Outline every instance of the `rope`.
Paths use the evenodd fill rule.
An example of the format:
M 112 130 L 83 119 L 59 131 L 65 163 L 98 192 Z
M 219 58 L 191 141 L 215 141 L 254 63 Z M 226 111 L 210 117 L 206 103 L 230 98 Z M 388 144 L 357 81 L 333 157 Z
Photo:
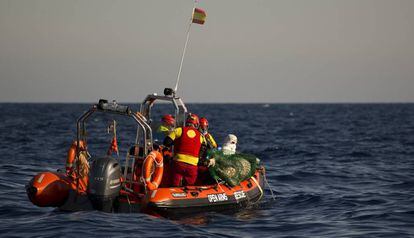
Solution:
M 141 175 L 140 180 L 144 186 L 145 194 L 147 193 L 147 188 L 145 180 Z
M 261 194 L 260 195 L 259 199 L 254 203 L 252 204 L 256 204 L 259 200 L 260 202 L 260 200 L 263 196 L 264 193 L 263 190 L 257 180 L 252 176 L 251 178 L 258 187 Z
M 87 160 L 87 154 L 83 151 L 81 152 L 80 153 L 78 158 L 79 168 L 79 175 L 81 178 L 86 177 L 89 173 L 89 168 L 90 170 L 89 164 Z
M 225 192 L 221 186 L 217 179 L 215 179 L 216 183 L 217 183 L 217 187 L 219 187 L 224 194 Z
M 142 168 L 140 180 L 143 184 L 144 186 L 145 194 L 147 194 L 147 192 L 146 179 L 143 177 L 145 176 L 144 173 L 145 175 L 144 171 L 145 173 L 144 169 L 145 171 L 145 166 L 142 166 Z M 146 161 L 149 157 L 149 154 L 144 160 L 142 164 L 144 165 Z
M 79 170 L 80 167 L 79 162 L 79 154 L 77 149 L 75 158 L 76 168 L 75 174 L 76 176 L 76 193 L 75 202 L 77 199 L 77 195 L 79 191 L 79 181 L 80 177 Z
M 127 194 L 126 198 L 127 196 L 127 200 L 130 213 L 132 213 L 131 202 L 130 204 L 129 194 Z
M 269 189 L 271 193 L 273 200 L 276 200 L 276 198 L 270 185 L 268 182 L 268 181 L 265 174 L 264 175 L 264 180 L 266 184 L 266 185 Z

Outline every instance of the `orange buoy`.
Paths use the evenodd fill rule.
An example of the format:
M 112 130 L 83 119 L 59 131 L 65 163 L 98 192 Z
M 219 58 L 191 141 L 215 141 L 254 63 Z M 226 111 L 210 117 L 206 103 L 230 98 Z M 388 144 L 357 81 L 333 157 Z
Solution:
M 157 189 L 161 182 L 163 174 L 164 169 L 163 164 L 163 158 L 162 154 L 158 151 L 156 150 L 152 150 L 148 155 L 144 161 L 143 168 L 143 173 L 142 173 L 147 189 L 152 190 L 153 190 Z M 155 167 L 154 169 L 154 165 L 155 163 Z
M 55 207 L 63 205 L 69 194 L 71 180 L 63 174 L 55 172 L 43 172 L 38 174 L 31 180 L 26 188 L 27 193 L 29 198 L 32 203 L 36 205 L 41 207 L 45 207 L 50 206 Z

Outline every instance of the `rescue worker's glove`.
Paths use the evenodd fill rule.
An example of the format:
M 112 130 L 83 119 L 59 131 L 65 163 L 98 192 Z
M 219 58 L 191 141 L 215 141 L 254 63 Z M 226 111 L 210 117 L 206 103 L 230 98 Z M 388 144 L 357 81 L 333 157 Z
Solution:
M 169 148 L 170 147 L 174 144 L 174 140 L 168 136 L 164 138 L 163 144 L 164 146 Z
M 214 167 L 215 165 L 215 160 L 216 159 L 212 158 L 208 160 L 208 162 L 207 166 L 210 167 Z

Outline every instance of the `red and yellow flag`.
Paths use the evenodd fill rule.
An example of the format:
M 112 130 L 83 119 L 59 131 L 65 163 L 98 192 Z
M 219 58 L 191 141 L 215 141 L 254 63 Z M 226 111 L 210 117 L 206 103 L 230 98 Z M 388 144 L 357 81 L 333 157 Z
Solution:
M 115 135 L 111 141 L 107 154 L 107 155 L 111 155 L 113 152 L 118 153 L 118 145 L 116 136 Z
M 117 153 L 117 156 L 119 153 L 117 139 L 116 126 L 116 122 L 114 119 L 110 126 L 107 128 L 108 132 L 109 133 L 113 132 L 113 137 L 111 141 L 110 145 L 107 152 L 107 155 L 112 155 L 113 152 Z
M 192 19 L 192 22 L 195 23 L 200 24 L 204 24 L 206 18 L 206 14 L 205 11 L 199 8 L 194 8 Z

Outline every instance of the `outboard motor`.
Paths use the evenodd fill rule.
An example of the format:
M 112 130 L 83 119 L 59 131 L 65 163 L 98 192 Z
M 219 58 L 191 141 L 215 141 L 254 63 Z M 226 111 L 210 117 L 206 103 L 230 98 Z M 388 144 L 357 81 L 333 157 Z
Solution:
M 111 157 L 102 157 L 94 160 L 91 166 L 89 177 L 89 197 L 95 209 L 100 210 L 107 212 L 113 211 L 114 202 L 119 194 L 121 186 L 120 177 L 121 179 L 121 171 L 120 166 L 117 160 Z

